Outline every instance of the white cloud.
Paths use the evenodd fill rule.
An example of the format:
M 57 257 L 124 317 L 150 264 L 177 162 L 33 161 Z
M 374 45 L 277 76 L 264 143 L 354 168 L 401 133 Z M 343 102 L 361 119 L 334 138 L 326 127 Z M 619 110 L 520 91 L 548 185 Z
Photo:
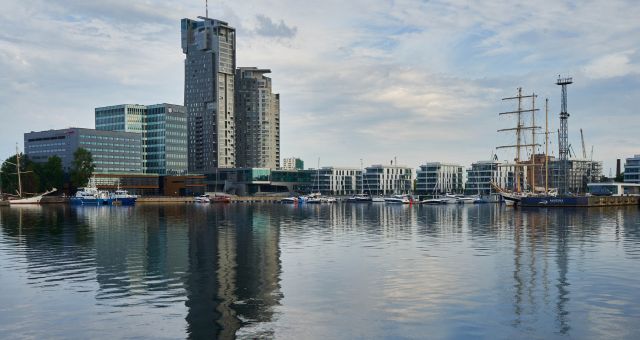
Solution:
M 640 73 L 640 65 L 631 63 L 631 57 L 636 51 L 625 51 L 623 52 L 609 54 L 598 58 L 586 65 L 585 70 L 586 75 L 595 79 L 602 79 L 625 76 Z

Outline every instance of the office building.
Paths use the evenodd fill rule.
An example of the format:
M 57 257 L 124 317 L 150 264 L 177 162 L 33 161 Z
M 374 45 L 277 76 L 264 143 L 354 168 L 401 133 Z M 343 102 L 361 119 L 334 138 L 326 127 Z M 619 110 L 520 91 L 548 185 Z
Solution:
M 366 168 L 363 177 L 362 184 L 364 187 L 364 192 L 373 195 L 387 195 L 408 193 L 412 191 L 413 187 L 413 182 L 414 176 L 413 169 L 405 166 L 387 165 L 373 165 Z
M 471 195 L 488 195 L 497 193 L 493 185 L 494 184 L 500 187 L 500 188 L 512 190 L 514 185 L 514 167 L 499 161 L 491 160 L 489 161 L 479 161 L 471 164 L 471 168 L 467 170 L 467 180 L 465 186 L 465 193 Z
M 271 70 L 252 67 L 241 67 L 236 70 L 235 81 L 235 94 L 236 162 L 237 167 L 249 167 L 278 169 L 280 165 L 280 121 L 279 94 L 272 93 L 272 79 L 265 76 Z
M 236 166 L 235 147 L 234 83 L 235 61 L 235 30 L 224 21 L 200 17 L 201 20 L 181 19 L 181 39 L 182 51 L 186 55 L 185 66 L 184 103 L 187 111 L 188 123 L 188 169 L 190 173 L 214 173 L 216 168 L 232 168 Z
M 295 157 L 291 157 L 287 158 L 284 158 L 283 160 L 281 169 L 284 170 L 303 170 L 304 168 L 304 162 L 302 159 Z
M 95 124 L 97 130 L 135 132 L 142 134 L 142 140 L 143 172 L 148 173 L 163 175 L 179 175 L 187 173 L 187 119 L 185 106 L 164 103 L 151 105 L 125 104 L 95 108 Z
M 420 166 L 416 173 L 416 193 L 420 195 L 426 195 L 435 196 L 447 193 L 463 193 L 464 189 L 464 171 L 463 166 L 459 165 L 436 162 L 430 162 Z
M 640 153 L 631 158 L 627 158 L 625 162 L 624 169 L 624 182 L 629 183 L 640 183 Z
M 24 133 L 25 154 L 32 160 L 36 162 L 46 162 L 48 158 L 55 155 L 62 159 L 63 169 L 67 172 L 72 168 L 73 154 L 78 148 L 83 148 L 91 152 L 95 166 L 95 173 L 134 173 L 139 174 L 143 173 L 142 158 L 142 149 L 141 134 L 133 132 L 104 131 L 80 128 L 68 128 L 70 129 L 52 130 Z
M 325 195 L 335 195 L 340 196 L 353 195 L 360 192 L 360 184 L 362 172 L 360 169 L 352 168 L 328 167 L 323 167 L 319 169 L 310 169 L 311 175 L 311 187 L 312 192 L 319 192 Z

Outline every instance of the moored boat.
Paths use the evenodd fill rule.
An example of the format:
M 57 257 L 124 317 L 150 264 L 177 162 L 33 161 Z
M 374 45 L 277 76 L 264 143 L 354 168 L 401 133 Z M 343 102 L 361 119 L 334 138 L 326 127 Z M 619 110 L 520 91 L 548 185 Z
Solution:
M 112 200 L 112 204 L 116 205 L 120 205 L 127 206 L 135 205 L 138 196 L 129 194 L 127 190 L 126 190 L 119 189 L 109 195 Z
M 393 204 L 407 204 L 411 203 L 411 201 L 408 195 L 395 195 L 388 197 L 384 198 L 384 202 L 386 203 Z

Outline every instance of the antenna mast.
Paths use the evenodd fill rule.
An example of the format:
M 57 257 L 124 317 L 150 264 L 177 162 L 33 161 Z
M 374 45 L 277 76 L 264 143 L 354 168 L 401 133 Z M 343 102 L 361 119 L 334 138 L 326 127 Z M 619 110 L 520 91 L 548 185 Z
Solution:
M 559 156 L 561 165 L 560 170 L 559 183 L 559 194 L 564 195 L 568 194 L 568 157 L 569 153 L 568 134 L 568 119 L 570 115 L 567 111 L 567 85 L 572 84 L 573 83 L 572 78 L 561 78 L 559 75 L 556 84 L 561 86 L 561 107 L 560 118 L 559 141 Z
M 208 17 L 208 0 L 205 0 L 205 17 L 209 18 Z

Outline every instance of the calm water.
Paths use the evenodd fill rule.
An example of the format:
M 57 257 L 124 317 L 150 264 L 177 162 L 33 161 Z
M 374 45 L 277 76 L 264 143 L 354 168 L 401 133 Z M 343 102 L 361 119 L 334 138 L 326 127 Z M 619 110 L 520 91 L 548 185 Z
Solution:
M 396 206 L 374 205 L 294 206 L 266 204 L 235 204 L 227 205 L 140 205 L 136 207 L 82 207 L 56 206 L 0 208 L 0 338 L 257 338 L 317 339 L 338 338 L 436 338 L 455 339 L 572 338 L 577 339 L 640 338 L 640 214 L 638 208 L 565 210 L 517 210 L 493 205 L 469 206 Z

